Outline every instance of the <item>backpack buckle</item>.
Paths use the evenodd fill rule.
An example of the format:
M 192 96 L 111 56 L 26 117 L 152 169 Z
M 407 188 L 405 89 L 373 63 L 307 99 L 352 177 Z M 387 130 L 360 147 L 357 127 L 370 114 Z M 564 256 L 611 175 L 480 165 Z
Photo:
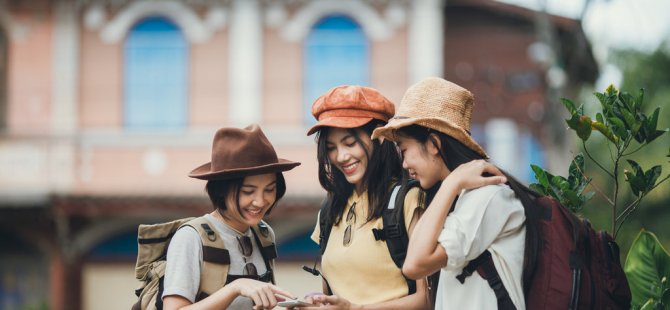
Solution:
M 259 230 L 263 237 L 268 237 L 269 233 L 269 229 L 267 225 L 267 224 L 263 223 L 265 222 L 260 222 L 258 225 Z
M 213 242 L 214 241 L 216 240 L 216 235 L 215 233 L 207 223 L 202 223 L 201 225 L 204 231 L 206 232 L 208 240 Z
M 374 228 L 373 227 L 372 232 L 376 241 L 385 240 L 386 240 L 386 234 L 384 229 L 378 229 Z

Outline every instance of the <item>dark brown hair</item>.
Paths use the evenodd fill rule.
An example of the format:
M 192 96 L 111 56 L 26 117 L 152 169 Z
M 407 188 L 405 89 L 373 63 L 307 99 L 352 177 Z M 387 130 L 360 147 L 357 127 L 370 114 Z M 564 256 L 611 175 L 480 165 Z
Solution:
M 215 210 L 217 210 L 221 213 L 226 210 L 229 206 L 226 205 L 226 201 L 228 193 L 232 193 L 233 199 L 236 203 L 238 209 L 239 207 L 239 193 L 243 183 L 244 177 L 239 178 L 224 180 L 211 180 L 207 182 L 205 189 Z M 270 214 L 277 202 L 285 195 L 286 189 L 286 184 L 282 173 L 276 173 L 276 196 L 275 201 L 266 213 L 266 215 Z
M 377 120 L 372 121 L 360 127 L 347 130 L 363 148 L 368 159 L 368 165 L 362 180 L 368 192 L 368 221 L 375 219 L 380 217 L 391 188 L 391 184 L 401 180 L 402 172 L 402 163 L 396 145 L 388 140 L 382 143 L 377 140 L 372 140 L 372 150 L 368 149 L 359 136 L 360 132 L 370 136 L 373 130 L 384 123 Z M 322 127 L 315 138 L 317 143 L 318 174 L 320 183 L 327 192 L 331 203 L 328 213 L 319 216 L 326 216 L 329 223 L 338 224 L 342 217 L 348 197 L 353 193 L 354 185 L 348 182 L 342 172 L 335 167 L 328 158 L 327 139 L 331 127 Z

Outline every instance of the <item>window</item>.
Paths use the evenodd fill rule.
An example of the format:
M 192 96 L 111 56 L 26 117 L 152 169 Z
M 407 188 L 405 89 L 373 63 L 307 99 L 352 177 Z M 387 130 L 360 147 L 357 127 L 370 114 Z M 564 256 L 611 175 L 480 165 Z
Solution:
M 305 119 L 308 125 L 315 122 L 311 114 L 311 105 L 316 98 L 332 87 L 345 84 L 358 85 L 369 85 L 369 48 L 367 39 L 360 26 L 350 18 L 340 15 L 333 15 L 324 18 L 314 25 L 305 42 L 304 51 L 305 58 L 304 63 L 304 107 Z
M 184 37 L 179 28 L 167 19 L 159 17 L 153 17 L 142 20 L 131 29 L 126 40 L 124 48 L 124 124 L 127 129 L 169 129 L 185 127 L 187 122 L 188 48 Z

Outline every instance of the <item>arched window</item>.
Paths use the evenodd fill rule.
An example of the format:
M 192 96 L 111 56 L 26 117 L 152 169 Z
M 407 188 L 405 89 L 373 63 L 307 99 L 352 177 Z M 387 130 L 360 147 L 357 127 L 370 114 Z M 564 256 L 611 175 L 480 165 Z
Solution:
M 304 91 L 305 119 L 307 124 L 315 123 L 311 114 L 311 105 L 317 97 L 332 87 L 345 84 L 358 85 L 369 85 L 369 46 L 368 41 L 360 26 L 350 18 L 340 15 L 332 15 L 324 18 L 314 25 L 305 41 L 304 50 Z
M 126 128 L 133 129 L 170 128 L 182 128 L 186 126 L 187 118 L 188 52 L 187 43 L 180 29 L 167 19 L 159 17 L 153 17 L 142 20 L 131 29 L 126 40 L 124 48 L 124 124 Z
M 8 41 L 4 31 L 0 28 L 0 133 L 6 128 L 7 124 L 7 86 L 8 52 Z

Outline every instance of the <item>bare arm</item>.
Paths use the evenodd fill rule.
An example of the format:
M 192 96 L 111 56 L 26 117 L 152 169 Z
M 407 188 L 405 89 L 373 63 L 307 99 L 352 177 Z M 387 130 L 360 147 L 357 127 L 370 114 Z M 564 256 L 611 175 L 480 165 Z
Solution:
M 248 279 L 238 279 L 225 286 L 206 298 L 195 303 L 191 303 L 188 299 L 177 295 L 166 296 L 163 300 L 164 305 L 163 309 L 170 310 L 180 309 L 187 310 L 212 309 L 226 309 L 237 296 L 245 296 L 251 298 L 256 306 L 253 308 L 257 309 L 272 308 L 276 306 L 278 300 L 275 294 L 284 296 L 290 298 L 295 298 L 293 295 L 272 284 Z
M 407 255 L 403 268 L 403 272 L 408 278 L 419 279 L 427 276 L 447 265 L 448 255 L 445 250 L 437 241 L 451 206 L 461 190 L 475 188 L 483 186 L 503 183 L 507 180 L 496 167 L 482 160 L 476 160 L 459 166 L 445 178 L 429 207 L 419 221 L 413 233 L 414 238 L 410 238 Z M 482 176 L 484 172 L 493 174 L 492 178 Z

